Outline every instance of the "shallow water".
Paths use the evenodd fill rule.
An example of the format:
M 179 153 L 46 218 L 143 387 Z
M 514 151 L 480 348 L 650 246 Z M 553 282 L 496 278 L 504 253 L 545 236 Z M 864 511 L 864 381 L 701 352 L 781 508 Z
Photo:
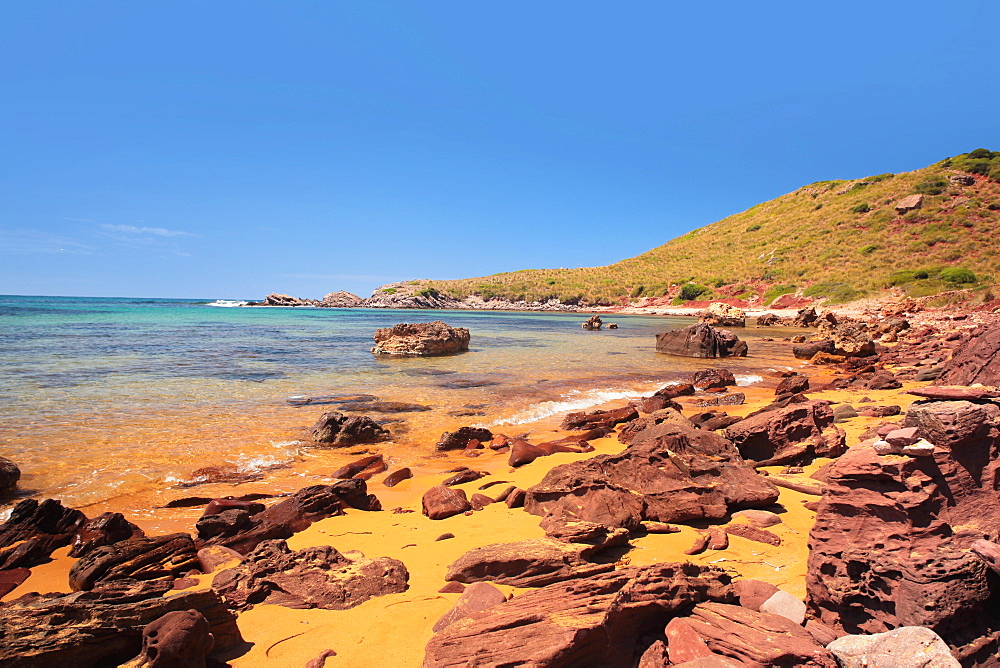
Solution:
M 394 440 L 377 448 L 384 453 L 430 453 L 441 432 L 464 424 L 515 425 L 651 391 L 718 362 L 660 355 L 654 351 L 654 334 L 694 322 L 680 317 L 607 316 L 621 328 L 596 332 L 581 330 L 581 314 L 547 313 L 286 308 L 220 308 L 203 301 L 32 297 L 0 297 L 0 453 L 20 464 L 25 493 L 60 498 L 69 505 L 84 506 L 123 495 L 192 482 L 201 466 L 223 466 L 246 474 L 281 466 L 304 468 L 314 464 L 316 450 L 299 441 L 318 416 L 338 404 L 291 405 L 289 398 L 325 395 L 373 395 L 382 401 L 407 402 L 431 407 L 422 412 L 365 413 L 388 424 Z M 438 320 L 470 329 L 472 340 L 469 353 L 436 358 L 383 358 L 370 354 L 374 330 L 400 322 Z M 758 381 L 765 369 L 787 358 L 786 346 L 759 341 L 759 337 L 782 335 L 778 330 L 749 328 L 739 334 L 750 341 L 751 358 L 725 361 L 744 385 Z

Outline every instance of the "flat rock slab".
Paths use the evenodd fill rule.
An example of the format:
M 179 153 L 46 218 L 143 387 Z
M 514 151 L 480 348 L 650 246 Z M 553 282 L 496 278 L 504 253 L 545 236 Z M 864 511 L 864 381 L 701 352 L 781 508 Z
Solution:
M 299 609 L 314 608 L 341 610 L 352 608 L 373 597 L 407 590 L 409 574 L 404 564 L 397 560 L 385 557 L 372 560 L 364 559 L 350 560 L 331 546 L 317 546 L 293 552 L 282 539 L 260 543 L 239 566 L 219 573 L 213 581 L 212 587 L 235 609 L 245 610 L 260 602 Z
M 99 582 L 129 578 L 137 580 L 147 580 L 168 577 L 177 577 L 191 570 L 197 570 L 200 565 L 193 539 L 185 532 L 156 537 L 132 539 L 93 549 L 70 567 L 69 584 L 74 591 L 90 590 Z
M 733 598 L 730 576 L 720 569 L 687 563 L 669 563 L 637 568 L 632 567 L 550 585 L 520 595 L 450 625 L 431 639 L 426 648 L 424 666 L 431 668 L 482 666 L 541 666 L 567 668 L 571 666 L 631 666 L 639 653 L 637 643 L 647 633 L 661 631 L 673 616 L 701 601 L 727 601 Z

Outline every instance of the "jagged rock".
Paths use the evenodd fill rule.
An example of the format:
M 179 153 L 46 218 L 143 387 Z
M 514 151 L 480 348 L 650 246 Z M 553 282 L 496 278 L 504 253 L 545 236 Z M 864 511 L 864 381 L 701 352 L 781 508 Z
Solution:
M 837 320 L 820 322 L 819 335 L 825 337 L 833 343 L 833 350 L 823 352 L 830 352 L 835 355 L 847 357 L 867 357 L 875 354 L 875 343 L 865 324 L 859 321 L 849 319 Z
M 808 327 L 813 326 L 820 320 L 815 308 L 810 307 L 799 310 L 792 322 L 792 327 Z
M 654 396 L 659 396 L 668 399 L 674 399 L 681 396 L 695 395 L 695 387 L 690 383 L 677 383 L 665 386 L 654 393 Z
M 924 195 L 920 194 L 913 194 L 900 199 L 895 205 L 896 212 L 901 215 L 914 210 L 919 209 L 922 207 L 924 200 Z
M 670 665 L 710 658 L 715 655 L 690 624 L 683 618 L 675 617 L 666 626 L 664 633 L 667 639 L 668 653 Z
M 628 406 L 617 409 L 593 411 L 589 413 L 579 412 L 572 412 L 567 414 L 560 425 L 560 429 L 567 430 L 582 430 L 600 428 L 612 429 L 615 425 L 639 418 L 639 414 L 633 406 Z
M 133 538 L 140 538 L 145 536 L 144 532 L 136 525 L 127 521 L 121 513 L 106 512 L 86 522 L 78 531 L 73 540 L 72 547 L 69 553 L 70 557 L 79 558 L 83 557 L 97 548 Z
M 744 463 L 731 443 L 717 434 L 671 422 L 663 422 L 636 435 L 631 445 L 623 452 L 565 464 L 553 468 L 539 483 L 528 490 L 525 507 L 531 514 L 562 516 L 594 522 L 611 527 L 636 528 L 642 520 L 671 522 L 723 517 L 732 510 L 753 507 L 766 507 L 778 499 L 777 489 Z
M 330 292 L 322 298 L 320 305 L 325 307 L 342 308 L 356 308 L 361 306 L 363 300 L 358 296 L 352 293 L 344 291 Z
M 725 388 L 731 386 L 736 385 L 736 380 L 733 374 L 727 368 L 712 368 L 696 371 L 691 377 L 690 382 L 698 389 L 703 390 L 717 388 Z
M 435 450 L 439 451 L 458 450 L 465 449 L 468 445 L 470 440 L 476 439 L 480 442 L 489 442 L 493 440 L 493 435 L 491 431 L 485 428 L 463 426 L 453 432 L 444 432 L 435 446 Z
M 371 352 L 378 354 L 416 356 L 429 356 L 451 354 L 469 350 L 470 332 L 465 328 L 453 328 L 441 321 L 433 321 L 428 323 L 399 323 L 390 328 L 378 328 L 374 336 L 375 344 Z
M 845 433 L 834 425 L 834 415 L 827 403 L 820 401 L 810 401 L 805 403 L 793 404 L 787 407 L 754 415 L 726 428 L 725 436 L 735 444 L 744 458 L 762 465 L 774 465 L 806 461 L 816 456 L 833 457 L 839 456 L 845 449 L 846 439 Z
M 19 467 L 12 461 L 4 457 L 0 457 L 0 499 L 15 493 L 21 474 Z
M 582 324 L 582 329 L 587 330 L 600 330 L 603 324 L 603 322 L 600 316 L 594 315 Z
M 463 592 L 452 608 L 436 622 L 432 630 L 436 633 L 456 622 L 470 616 L 474 613 L 488 609 L 496 605 L 506 602 L 506 597 L 501 591 L 491 584 L 484 582 L 476 582 L 467 587 Z
M 235 609 L 244 610 L 258 603 L 264 603 L 294 608 L 317 608 L 333 610 L 347 610 L 373 597 L 407 591 L 409 574 L 403 562 L 387 557 L 351 560 L 329 545 L 311 547 L 295 552 L 291 551 L 284 540 L 269 540 L 261 543 L 248 554 L 240 566 L 220 573 L 213 581 L 212 587 Z
M 0 664 L 23 668 L 48 668 L 52 666 L 92 666 L 105 659 L 139 654 L 143 628 L 169 612 L 193 610 L 203 615 L 213 636 L 215 651 L 229 650 L 243 642 L 235 617 L 225 606 L 216 592 L 209 590 L 182 592 L 164 597 L 171 585 L 164 581 L 141 582 L 122 580 L 105 584 L 91 591 L 68 594 L 27 594 L 10 602 L 0 603 L 0 625 L 4 630 L 4 640 L 0 645 Z
M 775 314 L 771 313 L 765 313 L 757 318 L 756 323 L 758 327 L 768 327 L 781 324 L 781 318 Z
M 819 668 L 837 668 L 838 664 L 832 654 L 824 648 L 802 627 L 781 616 L 753 611 L 743 607 L 711 602 L 697 604 L 688 617 L 683 618 L 714 653 L 720 654 L 754 666 L 807 666 Z
M 439 485 L 429 489 L 422 497 L 422 504 L 423 514 L 432 520 L 446 519 L 473 509 L 464 490 Z
M 199 547 L 210 545 L 223 545 L 245 555 L 263 540 L 288 538 L 319 520 L 332 516 L 341 515 L 346 507 L 362 510 L 380 510 L 381 506 L 376 496 L 368 494 L 365 481 L 356 479 L 338 481 L 330 485 L 315 485 L 301 489 L 291 496 L 259 513 L 249 516 L 249 525 L 228 530 L 205 541 Z M 243 512 L 238 510 L 231 510 L 220 514 Z
M 0 569 L 8 569 L 34 566 L 48 559 L 54 550 L 70 544 L 76 534 L 87 521 L 86 517 L 81 511 L 65 508 L 58 500 L 50 499 L 39 502 L 33 499 L 25 499 L 14 506 L 9 519 L 0 528 Z
M 742 420 L 744 418 L 737 416 L 731 416 L 722 411 L 714 411 L 710 410 L 692 414 L 687 418 L 691 424 L 698 428 L 710 431 L 714 431 L 725 428 Z
M 303 299 L 298 298 L 285 294 L 272 293 L 266 296 L 262 302 L 258 304 L 251 303 L 251 305 L 278 306 L 314 306 L 319 304 L 315 300 Z
M 712 326 L 731 327 L 745 327 L 746 321 L 746 312 L 742 309 L 723 302 L 713 302 L 704 310 L 698 313 L 699 323 L 705 323 Z
M 215 643 L 208 622 L 202 614 L 195 610 L 176 610 L 166 614 L 145 626 L 142 633 L 142 650 L 140 656 L 126 664 L 126 668 L 205 668 L 207 658 Z
M 775 396 L 790 394 L 799 394 L 809 391 L 809 381 L 807 377 L 795 375 L 787 377 L 781 380 L 775 390 Z
M 680 423 L 689 426 L 696 426 L 693 422 L 681 414 L 678 410 L 671 408 L 665 408 L 643 417 L 636 418 L 624 424 L 618 434 L 618 440 L 623 443 L 630 444 L 637 435 L 646 429 L 667 421 Z
M 828 339 L 824 339 L 816 341 L 811 341 L 792 346 L 792 354 L 798 359 L 812 360 L 818 354 L 823 353 L 833 355 L 835 348 L 832 340 Z
M 631 666 L 642 649 L 637 646 L 642 637 L 651 632 L 661 630 L 672 617 L 701 601 L 732 601 L 731 577 L 719 569 L 686 563 L 666 563 L 637 568 L 632 567 L 552 584 L 517 596 L 449 626 L 432 638 L 426 648 L 424 666 L 438 668 L 474 665 L 543 666 L 554 668 L 585 665 L 602 666 Z
M 1000 443 L 1000 406 L 962 401 L 915 402 L 908 411 L 903 425 L 917 427 L 917 434 L 937 445 L 931 457 L 883 457 L 864 445 L 852 447 L 830 470 L 828 492 L 823 496 L 810 537 L 807 583 L 810 609 L 819 621 L 851 633 L 877 633 L 901 626 L 927 626 L 942 636 L 954 649 L 957 658 L 976 664 L 1000 650 L 1000 583 L 969 547 L 984 536 L 995 536 L 1000 522 L 1000 501 L 993 482 L 1000 477 L 1000 461 L 995 454 Z
M 735 392 L 726 394 L 713 396 L 712 398 L 696 402 L 696 405 L 700 407 L 727 406 L 731 406 L 742 405 L 745 401 L 746 397 L 744 393 L 740 392 Z
M 747 344 L 727 330 L 718 330 L 706 324 L 697 324 L 680 329 L 662 333 L 656 335 L 656 348 L 657 352 L 681 356 L 705 358 L 734 357 L 747 357 L 748 349 Z
M 199 567 L 194 541 L 188 533 L 176 533 L 152 538 L 136 538 L 94 548 L 72 566 L 69 575 L 69 585 L 75 591 L 86 591 L 94 588 L 98 583 L 122 579 L 146 580 L 177 576 Z
M 246 499 L 234 498 L 217 498 L 211 500 L 207 505 L 202 515 L 204 517 L 220 514 L 226 510 L 238 509 L 243 510 L 252 515 L 265 510 L 265 505 L 256 501 Z
M 675 402 L 663 396 L 654 395 L 647 397 L 642 397 L 638 399 L 630 401 L 629 405 L 633 406 L 641 413 L 653 413 L 668 408 L 672 408 L 676 410 L 681 410 L 681 406 Z
M 842 668 L 866 668 L 870 666 L 897 666 L 911 668 L 960 668 L 961 664 L 952 654 L 948 646 L 941 637 L 928 628 L 917 626 L 905 626 L 887 632 L 868 635 L 847 635 L 834 640 L 827 645 L 827 649 L 834 654 Z
M 613 570 L 614 560 L 596 564 L 591 558 L 610 547 L 627 544 L 628 531 L 624 529 L 615 529 L 594 537 L 592 542 L 568 542 L 549 537 L 532 539 L 511 543 L 499 543 L 476 548 L 466 553 L 448 567 L 445 580 L 467 583 L 486 581 L 520 587 L 534 587 Z
M 944 364 L 938 382 L 942 385 L 967 385 L 980 384 L 990 386 L 1000 386 L 1000 326 L 976 329 L 970 339 L 954 355 L 951 360 Z
M 328 444 L 332 447 L 346 447 L 355 445 L 376 443 L 387 439 L 390 435 L 389 431 L 367 416 L 349 416 L 337 411 L 328 411 L 322 415 L 310 431 L 310 437 L 314 442 Z

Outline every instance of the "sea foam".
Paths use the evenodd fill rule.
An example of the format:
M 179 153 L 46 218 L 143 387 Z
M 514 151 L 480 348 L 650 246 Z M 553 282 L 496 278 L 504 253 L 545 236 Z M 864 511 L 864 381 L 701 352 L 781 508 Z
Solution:
M 621 388 L 610 388 L 587 390 L 574 390 L 564 395 L 558 400 L 541 402 L 507 417 L 480 426 L 487 427 L 529 423 L 566 412 L 581 410 L 613 401 L 624 399 L 634 399 L 654 391 L 668 384 L 677 383 L 658 383 L 641 390 Z

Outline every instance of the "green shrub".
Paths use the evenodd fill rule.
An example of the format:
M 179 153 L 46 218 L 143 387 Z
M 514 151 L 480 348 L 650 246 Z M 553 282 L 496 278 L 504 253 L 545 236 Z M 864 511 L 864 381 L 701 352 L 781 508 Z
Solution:
M 916 270 L 914 273 L 914 279 L 928 279 L 930 276 L 930 271 L 923 269 L 921 270 Z
M 630 296 L 632 298 L 636 298 L 641 297 L 645 289 L 643 285 L 638 285 L 631 291 Z
M 748 226 L 745 231 L 748 232 L 753 232 L 761 229 L 763 225 L 759 224 L 753 224 L 749 226 Z
M 382 292 L 389 295 L 395 294 L 398 290 L 395 288 L 384 288 L 383 287 Z
M 432 287 L 426 288 L 415 292 L 419 296 L 433 298 L 437 298 L 440 294 L 438 290 Z
M 860 203 L 850 209 L 850 212 L 858 214 L 862 213 L 866 213 L 872 210 L 868 203 Z
M 679 298 L 684 301 L 689 301 L 697 299 L 700 296 L 706 293 L 709 289 L 705 286 L 692 283 L 687 283 L 682 286 L 679 294 Z
M 857 250 L 863 254 L 870 254 L 877 250 L 878 246 L 873 244 L 869 244 L 862 247 Z
M 914 188 L 914 192 L 929 195 L 937 195 L 943 192 L 948 183 L 945 179 L 939 178 L 928 178 L 918 183 Z
M 969 284 L 977 282 L 977 277 L 971 270 L 959 267 L 948 267 L 940 271 L 939 277 L 946 282 L 957 284 Z
M 860 293 L 847 283 L 837 282 L 825 282 L 816 284 L 804 290 L 804 295 L 808 297 L 827 297 L 830 303 L 842 303 L 851 301 L 860 296 Z
M 792 284 L 784 284 L 782 285 L 773 285 L 763 295 L 764 304 L 769 305 L 777 298 L 785 294 L 790 294 L 796 292 L 796 285 Z
M 905 270 L 892 273 L 887 282 L 889 286 L 897 286 L 912 282 L 917 279 L 917 272 L 912 270 Z M 926 278 L 926 272 L 924 272 L 924 278 Z

